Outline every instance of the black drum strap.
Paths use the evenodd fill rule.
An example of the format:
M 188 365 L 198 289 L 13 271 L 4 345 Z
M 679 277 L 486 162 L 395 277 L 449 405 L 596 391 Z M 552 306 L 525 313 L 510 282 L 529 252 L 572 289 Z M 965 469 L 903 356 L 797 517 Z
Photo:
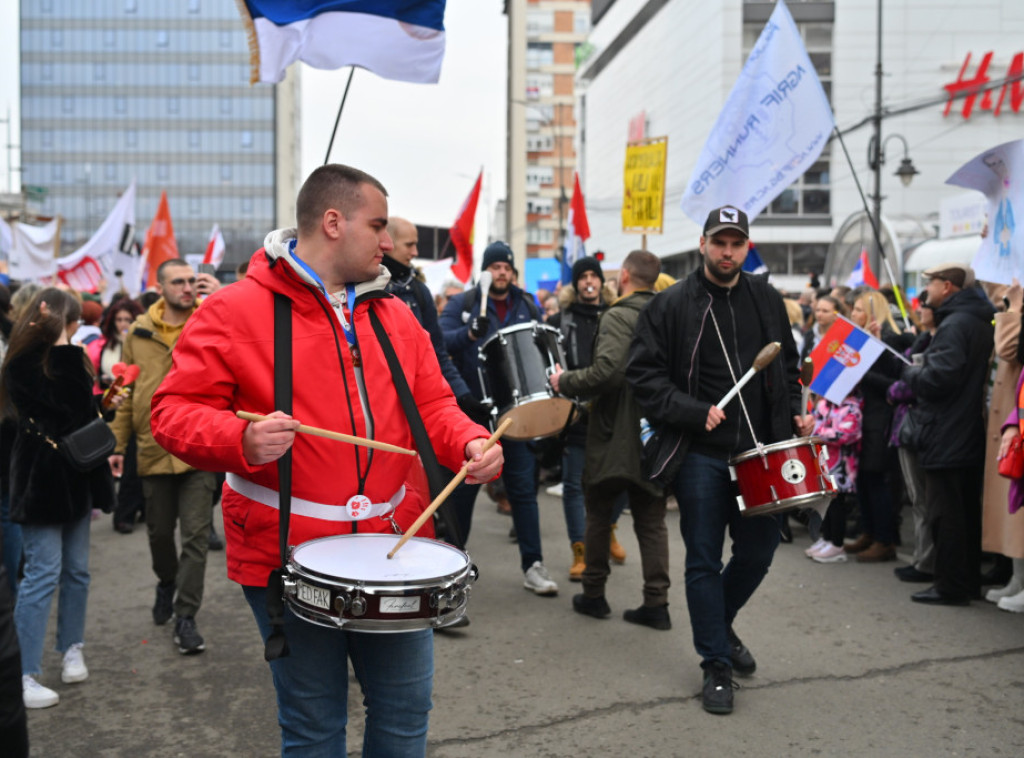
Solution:
M 422 460 L 427 477 L 431 498 L 436 498 L 446 485 L 442 469 L 431 444 L 422 419 L 399 361 L 385 329 L 371 305 L 369 315 L 372 326 L 383 351 L 391 372 L 396 391 L 402 404 L 417 449 Z M 446 537 L 456 548 L 463 549 L 465 542 L 460 530 L 451 505 L 446 501 L 441 504 L 435 514 L 442 523 Z
M 290 449 L 277 461 L 279 484 L 279 544 L 281 567 L 272 571 L 268 580 L 266 602 L 266 608 L 271 626 L 271 632 L 266 641 L 264 656 L 267 662 L 289 655 L 289 649 L 284 630 L 284 579 L 287 574 L 288 552 L 288 532 L 289 526 L 292 477 L 292 450 Z M 292 379 L 292 330 L 291 303 L 288 297 L 280 293 L 274 294 L 274 408 L 291 415 L 292 411 L 293 392 Z

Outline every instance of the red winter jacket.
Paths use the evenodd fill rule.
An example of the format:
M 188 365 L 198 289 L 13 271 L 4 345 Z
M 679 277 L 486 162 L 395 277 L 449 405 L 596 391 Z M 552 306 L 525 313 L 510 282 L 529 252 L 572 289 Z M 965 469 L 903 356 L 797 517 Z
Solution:
M 293 232 L 277 231 L 268 236 L 267 246 L 252 257 L 246 278 L 212 294 L 189 320 L 173 352 L 173 367 L 152 400 L 152 427 L 156 440 L 174 455 L 200 469 L 230 472 L 275 491 L 278 487 L 277 463 L 253 467 L 243 457 L 242 436 L 248 422 L 234 416 L 238 409 L 266 415 L 273 411 L 273 292 L 285 293 L 292 301 L 293 357 L 293 417 L 309 425 L 364 437 L 368 436 L 350 353 L 339 320 L 321 292 L 300 273 L 286 247 Z M 385 359 L 367 315 L 372 307 L 384 325 L 400 361 L 440 463 L 455 471 L 462 466 L 466 444 L 489 433 L 463 415 L 440 371 L 431 341 L 406 304 L 384 292 L 387 276 L 383 268 L 381 277 L 356 287 L 355 323 L 375 439 L 413 449 L 412 437 Z M 418 480 L 415 457 L 369 449 L 300 433 L 293 444 L 292 496 L 343 508 L 349 497 L 360 492 L 359 478 L 365 479 L 362 491 L 373 503 L 388 501 L 401 486 Z M 229 578 L 244 585 L 265 586 L 271 570 L 280 565 L 277 510 L 246 498 L 225 485 L 222 503 Z M 377 517 L 357 522 L 321 520 L 292 514 L 288 544 L 293 545 L 330 535 L 389 530 L 389 522 Z M 430 502 L 428 492 L 410 485 L 394 517 L 406 529 Z

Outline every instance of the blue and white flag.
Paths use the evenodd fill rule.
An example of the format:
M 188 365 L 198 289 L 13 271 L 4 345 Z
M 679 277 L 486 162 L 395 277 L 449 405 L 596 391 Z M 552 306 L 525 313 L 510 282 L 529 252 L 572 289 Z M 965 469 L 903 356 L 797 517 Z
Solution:
M 702 224 L 710 210 L 725 205 L 733 205 L 743 209 L 751 220 L 810 167 L 825 147 L 834 123 L 830 105 L 805 48 L 798 30 L 783 0 L 779 0 L 718 117 L 694 169 L 681 202 L 681 209 L 698 224 Z
M 334 69 L 349 65 L 360 66 L 384 78 L 417 83 L 434 83 L 438 81 L 445 48 L 444 18 L 445 0 L 245 0 L 243 16 L 248 28 L 252 68 L 251 82 L 280 83 L 288 66 L 298 59 L 318 69 Z
M 742 267 L 742 270 L 751 274 L 769 274 L 769 269 L 760 257 L 755 247 L 751 245 L 748 251 L 747 256 Z

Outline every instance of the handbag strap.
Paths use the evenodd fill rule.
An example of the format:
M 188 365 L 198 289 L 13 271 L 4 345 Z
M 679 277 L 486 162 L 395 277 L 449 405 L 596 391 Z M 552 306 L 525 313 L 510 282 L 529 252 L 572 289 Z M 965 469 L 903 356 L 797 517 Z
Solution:
M 290 517 L 292 474 L 292 450 L 290 448 L 277 462 L 279 485 L 279 545 L 281 566 L 272 571 L 268 580 L 266 600 L 266 608 L 271 626 L 271 631 L 265 643 L 264 657 L 267 662 L 289 655 L 289 649 L 284 630 L 284 579 L 287 574 L 288 552 L 288 532 Z M 291 300 L 281 293 L 274 293 L 274 408 L 291 415 L 292 411 L 293 395 Z
M 436 498 L 446 485 L 442 469 L 425 428 L 408 383 L 387 332 L 371 305 L 369 315 L 371 324 L 383 351 L 392 375 L 394 385 L 402 405 L 427 476 L 431 497 Z M 446 528 L 448 537 L 456 547 L 463 549 L 465 542 L 452 508 L 447 502 L 443 502 L 438 509 Z

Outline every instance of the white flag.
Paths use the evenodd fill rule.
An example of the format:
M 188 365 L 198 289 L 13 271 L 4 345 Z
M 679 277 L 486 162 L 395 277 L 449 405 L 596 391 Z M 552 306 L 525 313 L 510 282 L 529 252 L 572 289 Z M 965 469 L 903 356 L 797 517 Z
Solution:
M 92 271 L 92 267 L 78 268 L 86 258 L 93 259 L 100 269 L 107 288 L 102 294 L 104 301 L 109 301 L 118 290 L 127 287 L 128 283 L 123 274 L 124 264 L 121 249 L 127 229 L 134 229 L 135 219 L 136 183 L 134 179 L 119 198 L 108 215 L 97 230 L 85 244 L 67 256 L 60 258 L 57 262 L 59 271 L 66 272 L 87 270 Z M 89 280 L 95 287 L 95 276 L 90 274 Z M 122 277 L 117 277 L 117 271 L 122 271 Z
M 693 171 L 681 203 L 682 210 L 701 226 L 710 210 L 725 205 L 740 207 L 752 221 L 764 208 L 813 164 L 825 147 L 834 123 L 830 105 L 804 46 L 799 32 L 783 0 L 779 0 L 755 45 L 716 122 Z
M 56 275 L 57 263 L 56 253 L 59 249 L 60 218 L 56 217 L 43 226 L 33 226 L 20 222 L 11 223 L 12 239 L 12 248 L 9 254 L 10 279 L 23 282 L 36 281 Z

